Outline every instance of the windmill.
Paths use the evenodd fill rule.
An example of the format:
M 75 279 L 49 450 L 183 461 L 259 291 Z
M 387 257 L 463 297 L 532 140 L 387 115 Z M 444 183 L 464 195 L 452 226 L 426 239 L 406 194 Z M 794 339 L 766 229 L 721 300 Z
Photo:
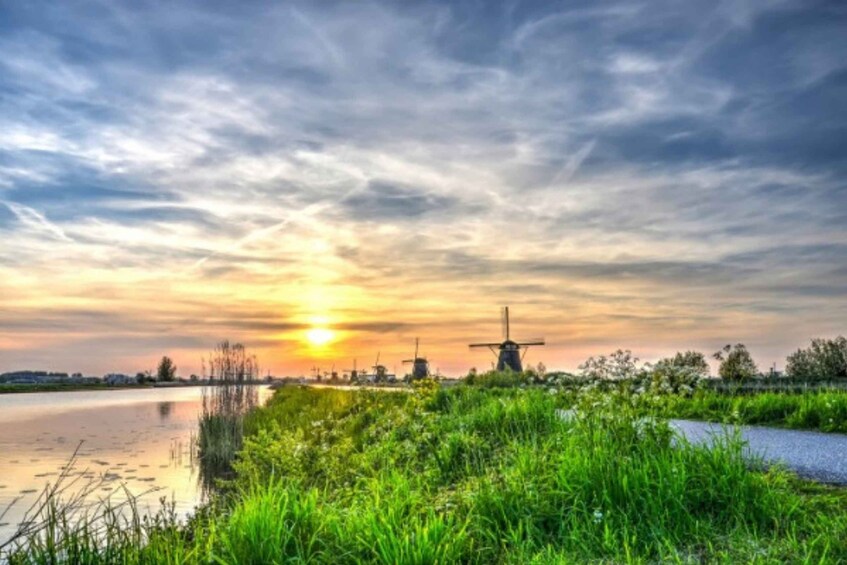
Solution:
M 358 380 L 359 372 L 357 369 L 357 359 L 354 358 L 353 368 L 351 369 L 350 369 L 344 371 L 349 373 L 349 379 L 351 382 L 355 382 Z
M 522 371 L 522 361 L 528 347 L 538 345 L 545 345 L 544 338 L 521 342 L 513 341 L 510 336 L 509 307 L 507 306 L 502 308 L 502 328 L 504 341 L 497 343 L 483 343 L 471 344 L 469 348 L 478 348 L 487 347 L 497 356 L 498 360 L 496 368 L 499 372 L 508 369 L 518 372 Z
M 375 363 L 372 367 L 373 371 L 373 382 L 377 383 L 386 380 L 386 375 L 387 371 L 386 366 L 379 364 L 380 354 L 382 353 L 378 351 Z
M 419 347 L 419 338 L 415 338 L 415 351 L 413 359 L 402 360 L 402 364 L 412 364 L 411 380 L 417 380 L 428 377 L 430 373 L 427 359 L 418 355 Z

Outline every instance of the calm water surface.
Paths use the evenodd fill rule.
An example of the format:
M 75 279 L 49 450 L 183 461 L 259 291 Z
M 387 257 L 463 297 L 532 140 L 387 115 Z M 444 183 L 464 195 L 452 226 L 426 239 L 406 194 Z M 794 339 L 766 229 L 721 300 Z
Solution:
M 80 483 L 91 480 L 102 481 L 97 490 L 97 495 L 119 497 L 122 483 L 135 495 L 155 488 L 159 490 L 143 497 L 141 506 L 150 511 L 159 510 L 161 496 L 174 501 L 178 513 L 184 515 L 203 500 L 194 448 L 203 387 L 129 390 L 22 393 L 0 395 L 0 514 L 9 509 L 0 521 L 0 541 L 8 539 L 47 483 L 53 482 L 79 446 L 77 463 L 71 472 L 76 476 L 82 475 Z M 262 385 L 259 397 L 263 403 L 273 392 Z

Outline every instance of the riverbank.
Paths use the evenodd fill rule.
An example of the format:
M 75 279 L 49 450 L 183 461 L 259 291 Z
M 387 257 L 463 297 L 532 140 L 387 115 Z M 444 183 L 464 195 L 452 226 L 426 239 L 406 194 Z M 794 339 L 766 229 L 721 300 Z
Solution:
M 0 394 L 48 392 L 93 391 L 138 390 L 165 388 L 175 388 L 192 387 L 215 386 L 205 381 L 195 381 L 193 382 L 164 382 L 137 384 L 113 385 L 104 383 L 88 384 L 59 384 L 55 383 L 35 384 L 0 384 Z M 268 385 L 266 381 L 257 381 L 249 384 L 257 386 Z
M 447 390 L 428 384 L 410 394 L 287 386 L 277 391 L 267 406 L 252 413 L 245 422 L 245 446 L 234 466 L 236 473 L 221 495 L 184 527 L 163 516 L 153 525 L 120 524 L 96 533 L 87 525 L 57 524 L 49 544 L 33 539 L 12 557 L 19 560 L 101 562 L 265 563 L 294 561 L 324 563 L 394 563 L 705 562 L 838 562 L 847 559 L 846 491 L 799 480 L 783 470 L 751 470 L 738 437 L 728 437 L 710 447 L 673 442 L 666 421 L 645 419 L 630 405 L 617 398 L 574 405 L 566 394 L 537 389 L 487 389 L 459 386 Z

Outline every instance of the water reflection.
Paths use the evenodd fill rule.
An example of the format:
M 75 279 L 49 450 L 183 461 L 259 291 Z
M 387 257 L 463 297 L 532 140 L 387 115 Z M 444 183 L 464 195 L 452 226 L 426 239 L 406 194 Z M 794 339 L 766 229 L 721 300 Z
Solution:
M 159 415 L 161 420 L 167 420 L 170 416 L 174 403 L 169 401 L 164 402 L 159 402 L 158 407 Z
M 98 493 L 122 498 L 124 486 L 133 495 L 159 489 L 139 501 L 142 511 L 158 511 L 162 495 L 173 502 L 176 513 L 182 516 L 204 500 L 197 455 L 197 428 L 201 402 L 201 387 L 185 388 L 106 391 L 0 394 L 0 515 L 14 501 L 12 507 L 0 520 L 0 542 L 9 536 L 47 484 L 56 482 L 62 470 L 78 482 L 98 481 Z M 79 445 L 73 469 L 68 469 L 68 462 Z M 261 395 L 266 398 L 270 392 L 264 387 Z

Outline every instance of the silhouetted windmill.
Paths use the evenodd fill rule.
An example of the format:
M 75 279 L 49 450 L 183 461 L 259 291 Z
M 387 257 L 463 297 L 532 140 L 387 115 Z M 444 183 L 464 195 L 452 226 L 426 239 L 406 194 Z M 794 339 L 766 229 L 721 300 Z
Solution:
M 357 369 L 357 359 L 354 358 L 353 368 L 345 371 L 349 372 L 349 380 L 354 382 L 358 380 L 359 373 Z
M 374 371 L 373 376 L 374 382 L 378 383 L 383 382 L 387 380 L 387 368 L 383 365 L 379 364 L 380 352 L 378 352 L 374 366 L 372 367 Z
M 522 371 L 522 361 L 528 347 L 538 345 L 545 345 L 544 338 L 522 342 L 513 341 L 510 336 L 509 308 L 507 306 L 502 309 L 502 328 L 504 341 L 497 343 L 483 343 L 471 344 L 469 348 L 478 348 L 487 347 L 497 356 L 498 360 L 496 367 L 498 371 L 504 371 L 507 367 L 512 370 L 518 372 Z
M 402 364 L 412 364 L 412 371 L 411 376 L 412 380 L 417 380 L 425 378 L 429 376 L 429 367 L 427 359 L 418 355 L 419 347 L 419 338 L 415 338 L 415 351 L 413 359 L 402 360 Z

